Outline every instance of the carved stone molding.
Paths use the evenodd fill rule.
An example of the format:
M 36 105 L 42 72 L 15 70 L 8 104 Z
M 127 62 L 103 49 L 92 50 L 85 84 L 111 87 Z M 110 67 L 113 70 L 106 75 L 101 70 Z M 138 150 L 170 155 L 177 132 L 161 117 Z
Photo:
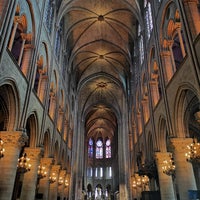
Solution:
M 53 162 L 53 158 L 41 158 L 41 164 L 46 166 L 49 167 L 51 166 Z
M 171 138 L 170 140 L 174 148 L 174 151 L 176 151 L 184 153 L 187 151 L 187 145 L 191 144 L 193 142 L 192 138 Z
M 18 148 L 20 148 L 25 145 L 25 144 L 28 140 L 28 137 L 25 131 L 2 131 L 1 130 L 0 135 L 4 143 L 5 147 L 5 148 L 10 146 Z
M 32 160 L 38 161 L 36 160 L 38 160 L 43 156 L 44 152 L 43 148 L 38 147 L 36 148 L 25 148 L 25 152 L 26 152 L 28 157 Z

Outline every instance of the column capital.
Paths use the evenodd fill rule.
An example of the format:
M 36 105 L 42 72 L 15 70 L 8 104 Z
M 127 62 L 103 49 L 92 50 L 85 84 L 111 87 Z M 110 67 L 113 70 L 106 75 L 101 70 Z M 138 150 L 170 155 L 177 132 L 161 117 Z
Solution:
M 66 175 L 66 170 L 60 170 L 60 174 L 59 175 L 63 177 L 64 179 Z
M 170 49 L 163 49 L 161 53 L 159 54 L 163 57 L 172 55 L 171 54 L 169 50 Z
M 14 23 L 22 23 L 22 21 L 23 21 L 21 16 L 15 16 L 14 19 Z
M 35 48 L 36 47 L 32 44 L 25 44 L 24 46 L 24 50 L 31 50 Z
M 193 139 L 191 138 L 171 138 L 170 140 L 173 146 L 175 151 L 181 152 L 185 153 L 188 149 L 187 150 L 187 145 L 191 144 L 193 141 Z
M 53 172 L 57 174 L 59 173 L 61 166 L 59 165 L 52 165 L 51 173 L 52 172 Z
M 7 146 L 11 146 L 20 148 L 25 145 L 25 144 L 28 140 L 28 137 L 25 131 L 0 131 L 0 136 L 2 139 L 6 147 Z
M 155 79 L 152 79 L 149 81 L 150 85 L 153 85 L 151 86 L 156 85 L 157 86 L 158 85 L 158 81 Z
M 36 160 L 40 159 L 43 155 L 44 153 L 44 149 L 40 147 L 35 148 L 27 147 L 29 148 L 25 148 L 25 150 L 24 150 L 27 154 L 30 159 L 32 160 Z
M 53 158 L 41 158 L 41 164 L 47 166 L 51 167 L 49 166 L 52 165 L 53 161 Z
M 30 42 L 31 40 L 32 42 L 32 33 L 22 33 L 20 34 L 22 38 L 22 39 Z
M 183 3 L 198 3 L 198 0 L 183 0 Z
M 169 160 L 171 158 L 172 154 L 171 152 L 156 152 L 155 154 L 155 158 L 158 163 L 163 163 L 164 160 Z

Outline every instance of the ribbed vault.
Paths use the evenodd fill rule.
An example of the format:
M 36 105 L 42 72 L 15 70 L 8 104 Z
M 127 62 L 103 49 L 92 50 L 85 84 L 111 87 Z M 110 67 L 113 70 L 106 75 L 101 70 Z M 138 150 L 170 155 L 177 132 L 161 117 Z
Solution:
M 63 16 L 67 22 L 65 31 L 66 45 L 68 56 L 68 72 L 70 75 L 72 81 L 76 83 L 77 98 L 79 103 L 78 107 L 83 116 L 85 116 L 86 130 L 88 136 L 94 136 L 100 132 L 112 136 L 116 130 L 116 126 L 117 116 L 122 112 L 123 102 L 127 97 L 127 91 L 129 84 L 130 73 L 134 43 L 134 39 L 136 35 L 136 25 L 139 18 L 139 7 L 136 1 L 132 0 L 83 0 L 76 0 L 72 1 L 63 1 L 61 7 L 60 12 L 60 20 Z

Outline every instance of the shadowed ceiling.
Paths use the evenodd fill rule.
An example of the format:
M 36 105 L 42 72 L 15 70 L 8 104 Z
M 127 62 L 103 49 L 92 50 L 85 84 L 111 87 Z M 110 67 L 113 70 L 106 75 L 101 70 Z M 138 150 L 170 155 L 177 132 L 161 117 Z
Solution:
M 111 139 L 116 130 L 117 124 L 117 119 L 122 112 L 123 104 L 127 99 L 131 67 L 132 62 L 131 57 L 133 53 L 134 39 L 136 35 L 136 26 L 139 13 L 137 2 L 133 0 L 76 0 L 72 1 L 63 1 L 60 12 L 60 16 L 64 16 L 68 24 L 64 25 L 68 28 L 65 32 L 67 43 L 69 67 L 69 72 L 72 79 L 76 83 L 75 88 L 78 98 L 79 105 L 78 106 L 80 112 L 83 116 L 86 123 L 86 132 L 89 137 L 97 137 L 108 135 Z

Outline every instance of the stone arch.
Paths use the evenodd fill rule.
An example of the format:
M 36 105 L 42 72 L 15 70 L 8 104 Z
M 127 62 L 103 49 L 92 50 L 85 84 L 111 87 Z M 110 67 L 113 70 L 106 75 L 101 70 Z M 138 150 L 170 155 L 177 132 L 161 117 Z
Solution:
M 45 42 L 42 42 L 40 45 L 39 54 L 38 52 L 36 67 L 34 77 L 34 89 L 38 96 L 41 102 L 44 103 L 45 99 L 46 92 L 45 92 L 47 88 L 48 78 L 48 55 L 47 46 Z
M 44 145 L 44 157 L 49 157 L 50 156 L 50 152 L 51 140 L 50 133 L 48 129 L 44 134 L 43 147 Z
M 18 123 L 19 115 L 18 117 L 19 109 L 19 104 L 18 99 L 19 101 L 17 89 L 15 87 L 14 83 L 13 83 L 10 81 L 4 81 L 5 84 L 3 85 L 0 84 L 0 105 L 1 109 L 0 111 L 2 115 L 1 116 L 1 129 L 5 131 L 12 130 L 16 129 L 16 125 L 17 126 L 19 122 Z
M 31 113 L 27 119 L 26 124 L 26 128 L 27 136 L 29 137 L 28 140 L 28 146 L 31 147 L 36 147 L 37 145 L 37 139 L 39 130 L 38 129 L 38 122 L 36 113 Z
M 151 161 L 153 159 L 154 153 L 154 148 L 153 137 L 151 132 L 148 133 L 147 146 L 147 157 L 146 155 L 147 159 L 147 160 Z
M 176 4 L 172 2 L 168 3 L 170 4 L 167 4 L 163 13 L 162 20 L 160 38 L 160 42 L 162 45 L 162 53 L 161 51 L 162 60 L 165 72 L 165 81 L 168 82 L 172 77 L 176 71 L 177 70 L 178 70 L 186 55 L 186 51 L 183 32 L 182 31 L 182 24 L 179 18 L 178 10 Z
M 33 50 L 33 45 L 32 47 L 34 35 L 35 34 L 34 19 L 30 3 L 27 2 L 23 4 L 19 3 L 17 6 L 13 22 L 12 31 L 11 29 L 10 38 L 8 44 L 8 48 L 13 56 L 14 59 L 18 65 L 26 77 L 31 69 L 30 64 L 31 57 Z
M 167 150 L 167 140 L 166 140 L 168 136 L 167 133 L 167 129 L 166 120 L 164 116 L 160 116 L 160 118 L 158 124 L 158 136 L 159 150 L 162 152 L 166 152 Z
M 191 85 L 187 84 L 180 87 L 177 92 L 176 99 L 174 106 L 174 116 L 175 136 L 178 137 L 188 137 L 192 136 L 189 133 L 189 127 L 188 122 L 190 116 L 191 118 L 191 114 L 195 115 L 196 112 L 197 114 L 200 108 L 199 102 L 199 98 L 200 99 L 197 91 Z M 194 105 L 197 104 L 196 106 Z

